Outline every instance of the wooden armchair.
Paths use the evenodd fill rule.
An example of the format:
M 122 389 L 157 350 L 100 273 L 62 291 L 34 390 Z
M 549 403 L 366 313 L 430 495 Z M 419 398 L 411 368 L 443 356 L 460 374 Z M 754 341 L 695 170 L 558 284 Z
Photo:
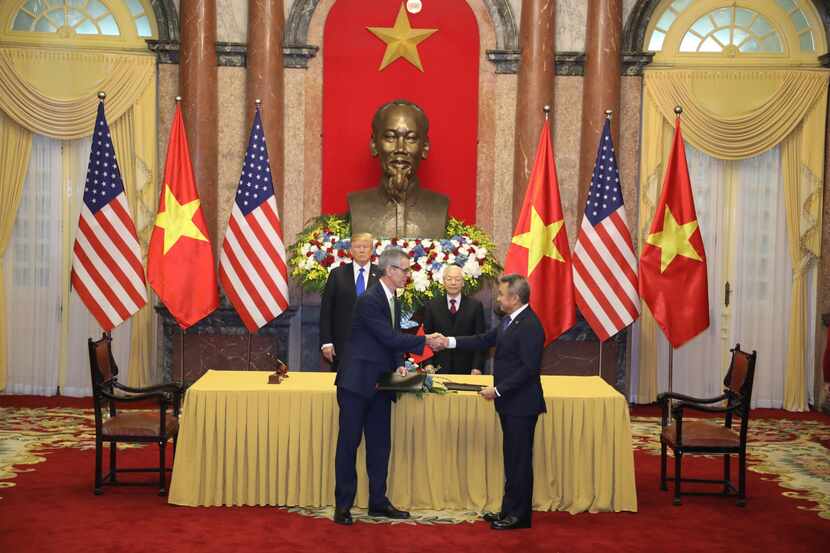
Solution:
M 702 399 L 675 393 L 660 393 L 657 399 L 662 408 L 661 433 L 661 489 L 666 491 L 668 478 L 666 474 L 667 448 L 671 447 L 675 457 L 673 505 L 681 505 L 680 495 L 736 495 L 738 506 L 746 506 L 746 448 L 752 389 L 757 355 L 755 351 L 750 354 L 740 350 L 740 343 L 732 351 L 732 357 L 729 369 L 724 380 L 724 393 L 716 397 Z M 682 478 L 681 471 L 683 454 L 724 454 L 723 480 Z M 723 484 L 723 492 L 681 492 L 681 482 Z M 687 410 L 709 413 L 724 413 L 723 425 L 713 420 L 683 420 Z M 730 479 L 730 458 L 731 454 L 737 454 L 739 463 L 738 476 L 739 482 L 737 490 Z M 740 418 L 739 428 L 732 427 L 734 417 Z M 669 424 L 669 409 L 673 422 Z
M 101 495 L 103 485 L 155 485 L 155 482 L 120 482 L 117 477 L 118 473 L 137 472 L 158 472 L 159 495 L 166 494 L 166 471 L 171 470 L 165 467 L 165 453 L 167 441 L 172 438 L 174 456 L 179 425 L 178 420 L 182 390 L 176 383 L 135 389 L 117 382 L 118 369 L 111 351 L 111 336 L 105 332 L 99 341 L 88 340 L 94 406 L 96 439 L 96 456 L 94 494 Z M 152 468 L 117 468 L 116 458 L 118 442 L 158 443 L 159 449 L 159 466 Z M 156 413 L 138 412 L 118 409 L 119 405 L 152 401 L 159 408 Z M 103 442 L 110 442 L 109 474 L 102 475 Z

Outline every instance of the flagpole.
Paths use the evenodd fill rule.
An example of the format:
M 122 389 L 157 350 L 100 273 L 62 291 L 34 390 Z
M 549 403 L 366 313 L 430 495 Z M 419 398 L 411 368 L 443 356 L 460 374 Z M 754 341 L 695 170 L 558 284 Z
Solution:
M 246 370 L 250 371 L 251 369 L 251 361 L 252 339 L 252 334 L 249 330 L 248 335 L 247 358 Z
M 549 120 L 550 110 L 551 112 L 551 106 L 546 104 L 543 107 L 544 116 L 546 121 Z
M 669 353 L 669 362 L 668 369 L 669 367 L 668 376 L 668 390 L 671 394 L 673 390 L 673 353 L 674 349 L 670 344 Z
M 180 384 L 183 388 L 184 384 L 184 370 L 183 366 L 184 352 L 184 346 L 183 342 L 184 338 L 184 332 L 185 332 L 183 328 L 179 327 L 180 329 L 180 351 L 179 362 Z
M 600 340 L 599 349 L 599 353 L 598 376 L 602 377 L 602 361 L 603 355 L 604 341 Z M 604 113 L 605 113 L 606 118 L 609 122 L 610 127 L 610 122 L 612 118 L 613 111 L 607 108 Z
M 673 391 L 673 357 L 674 347 L 670 344 L 669 348 L 668 385 L 668 392 L 671 394 Z M 683 111 L 683 107 L 677 104 L 674 108 L 674 112 L 678 120 Z M 672 402 L 670 398 L 669 406 L 671 407 Z

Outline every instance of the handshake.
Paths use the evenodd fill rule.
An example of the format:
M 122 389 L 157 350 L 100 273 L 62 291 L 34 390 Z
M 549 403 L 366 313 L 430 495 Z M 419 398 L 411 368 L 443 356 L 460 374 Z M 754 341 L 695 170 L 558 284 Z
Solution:
M 426 344 L 434 351 L 440 351 L 447 348 L 449 345 L 449 339 L 443 335 L 439 333 L 433 333 L 426 336 Z

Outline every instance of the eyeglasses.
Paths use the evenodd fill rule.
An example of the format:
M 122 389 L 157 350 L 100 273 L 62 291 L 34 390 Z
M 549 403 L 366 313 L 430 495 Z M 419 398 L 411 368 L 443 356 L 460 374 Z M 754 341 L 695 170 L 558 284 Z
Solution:
M 412 271 L 411 268 L 403 268 L 395 265 L 391 265 L 389 266 L 397 269 L 401 271 L 405 274 L 411 274 Z

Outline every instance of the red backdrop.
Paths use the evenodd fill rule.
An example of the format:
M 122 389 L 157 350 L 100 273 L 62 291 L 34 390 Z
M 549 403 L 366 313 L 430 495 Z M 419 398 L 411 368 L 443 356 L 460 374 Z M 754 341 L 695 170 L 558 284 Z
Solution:
M 351 191 L 376 186 L 380 176 L 378 160 L 370 156 L 371 119 L 377 108 L 390 100 L 401 98 L 415 102 L 423 108 L 430 121 L 429 135 L 431 148 L 428 158 L 420 163 L 419 174 L 423 187 L 446 194 L 449 198 L 449 214 L 471 224 L 475 222 L 479 47 L 479 38 L 476 19 L 465 0 L 424 1 L 421 13 L 407 14 L 412 28 L 435 28 L 439 30 L 417 46 L 424 72 L 420 71 L 405 59 L 400 58 L 378 72 L 387 45 L 365 27 L 392 27 L 402 4 L 401 0 L 338 0 L 332 7 L 325 24 L 323 42 L 322 213 L 345 213 L 347 208 L 346 194 Z

